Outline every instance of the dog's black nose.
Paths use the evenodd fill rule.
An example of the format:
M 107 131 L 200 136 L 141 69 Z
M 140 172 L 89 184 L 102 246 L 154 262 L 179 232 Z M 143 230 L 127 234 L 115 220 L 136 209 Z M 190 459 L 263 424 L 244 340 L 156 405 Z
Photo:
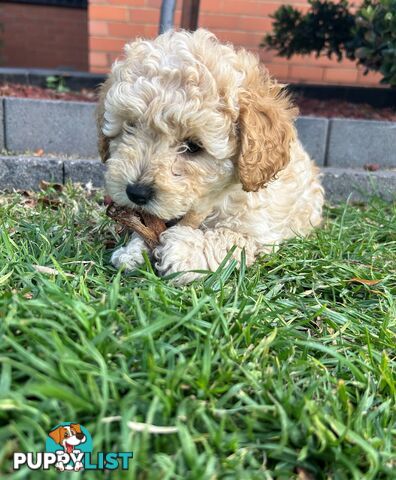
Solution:
M 153 196 L 154 192 L 153 188 L 149 185 L 137 183 L 133 184 L 128 184 L 126 188 L 126 193 L 129 199 L 133 202 L 138 205 L 145 205 Z
M 77 439 L 82 440 L 84 437 L 84 433 L 77 432 L 76 435 Z

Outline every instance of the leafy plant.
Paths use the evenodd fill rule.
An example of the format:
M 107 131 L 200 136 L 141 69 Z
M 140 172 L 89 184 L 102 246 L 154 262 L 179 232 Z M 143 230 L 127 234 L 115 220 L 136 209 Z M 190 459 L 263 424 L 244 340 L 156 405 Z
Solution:
M 278 51 L 280 56 L 285 56 L 289 58 L 296 53 L 303 54 L 308 54 L 315 52 L 318 57 L 323 52 L 330 58 L 334 53 L 338 59 L 342 59 L 342 52 L 346 42 L 351 40 L 351 34 L 355 19 L 348 9 L 348 5 L 345 0 L 337 4 L 324 0 L 309 0 L 312 9 L 305 15 L 288 5 L 282 5 L 274 14 L 274 34 L 267 35 L 262 46 L 267 46 Z
M 54 90 L 61 93 L 65 92 L 69 92 L 71 90 L 66 86 L 66 82 L 63 76 L 52 76 L 52 75 L 46 77 L 46 84 L 47 88 Z
M 354 13 L 346 0 L 337 3 L 327 0 L 309 0 L 310 10 L 305 14 L 290 6 L 286 5 L 281 6 L 274 14 L 273 33 L 266 35 L 261 45 L 271 49 L 277 50 L 279 55 L 289 58 L 296 54 L 309 54 L 314 53 L 318 56 L 323 54 L 331 58 L 334 54 L 339 62 L 344 56 L 365 67 L 365 75 L 369 70 L 381 72 L 383 78 L 381 82 L 396 85 L 396 0 L 366 0 Z
M 359 62 L 357 63 L 366 67 L 365 73 L 371 70 L 380 72 L 383 76 L 382 83 L 388 83 L 396 87 L 396 0 L 381 0 L 374 3 L 366 0 L 357 13 L 353 33 L 353 37 L 348 44 L 348 57 Z

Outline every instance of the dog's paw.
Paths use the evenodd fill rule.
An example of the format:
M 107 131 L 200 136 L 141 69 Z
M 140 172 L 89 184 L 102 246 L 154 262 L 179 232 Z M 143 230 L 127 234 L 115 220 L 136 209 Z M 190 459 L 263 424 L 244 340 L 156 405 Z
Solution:
M 204 244 L 204 236 L 202 231 L 200 230 L 182 226 L 174 226 L 161 234 L 160 241 L 160 245 L 154 249 L 153 254 L 155 261 L 155 266 L 159 275 L 166 276 L 178 272 L 186 272 L 175 277 L 172 281 L 176 284 L 181 285 L 189 283 L 201 277 L 203 273 L 191 272 L 191 270 L 206 270 L 208 266 L 203 250 Z
M 147 247 L 143 240 L 138 236 L 134 233 L 129 243 L 125 247 L 121 247 L 114 252 L 111 257 L 111 263 L 117 268 L 123 267 L 128 271 L 134 270 L 144 263 L 143 251 L 148 251 Z
M 82 462 L 79 462 L 77 461 L 74 466 L 74 470 L 77 471 L 79 471 L 83 469 L 84 468 Z
M 134 255 L 129 253 L 126 247 L 121 247 L 115 251 L 112 255 L 111 259 L 111 263 L 117 268 L 124 267 L 126 271 L 131 271 L 136 269 L 141 263 L 138 258 Z
M 56 469 L 59 471 L 64 471 L 65 469 L 65 467 L 63 463 L 61 462 L 59 462 L 55 464 Z

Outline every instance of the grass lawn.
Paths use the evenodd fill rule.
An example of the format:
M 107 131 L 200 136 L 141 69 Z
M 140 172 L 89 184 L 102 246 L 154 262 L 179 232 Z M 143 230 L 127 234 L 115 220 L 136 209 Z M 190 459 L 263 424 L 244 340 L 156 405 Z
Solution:
M 86 194 L 81 188 L 68 186 L 60 195 L 43 192 L 33 196 L 14 194 L 0 196 L 0 475 L 1 479 L 59 479 L 55 470 L 47 472 L 11 471 L 11 456 L 14 451 L 43 451 L 48 432 L 61 421 L 73 421 L 85 425 L 94 439 L 94 451 L 134 451 L 130 471 L 109 474 L 85 472 L 84 479 L 294 479 L 396 479 L 396 349 L 396 208 L 374 200 L 367 207 L 349 206 L 327 207 L 324 226 L 306 239 L 293 239 L 272 255 L 262 257 L 252 268 L 238 270 L 231 262 L 201 282 L 179 289 L 155 275 L 149 264 L 136 274 L 120 275 L 109 264 L 110 251 L 120 240 L 100 201 L 102 192 Z M 135 431 L 130 421 L 177 428 L 165 434 Z M 58 274 L 37 271 L 36 265 L 54 268 Z M 63 474 L 68 480 L 82 477 L 79 473 Z

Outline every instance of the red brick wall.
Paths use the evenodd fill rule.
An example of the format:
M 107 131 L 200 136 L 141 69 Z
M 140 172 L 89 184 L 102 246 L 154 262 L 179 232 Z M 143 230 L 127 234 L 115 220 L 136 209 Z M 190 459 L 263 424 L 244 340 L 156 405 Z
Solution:
M 375 74 L 363 75 L 362 70 L 356 68 L 354 63 L 346 60 L 341 63 L 325 58 L 293 57 L 289 60 L 278 57 L 274 53 L 257 48 L 264 34 L 270 31 L 272 20 L 268 17 L 283 3 L 291 3 L 306 10 L 307 6 L 306 0 L 289 0 L 285 2 L 281 0 L 201 0 L 199 25 L 213 31 L 221 39 L 257 52 L 272 74 L 283 81 L 312 83 L 376 85 L 381 77 Z M 157 34 L 161 0 L 90 0 L 89 13 L 89 43 L 90 51 L 89 58 L 90 70 L 96 72 L 105 72 L 120 53 L 124 43 L 138 36 L 153 37 Z M 180 11 L 182 0 L 178 0 L 175 21 L 177 27 L 180 23 Z
M 0 53 L 0 66 L 52 68 L 63 67 L 84 71 L 88 69 L 88 52 L 87 11 L 82 9 L 20 4 L 0 3 L 0 23 L 2 27 Z

